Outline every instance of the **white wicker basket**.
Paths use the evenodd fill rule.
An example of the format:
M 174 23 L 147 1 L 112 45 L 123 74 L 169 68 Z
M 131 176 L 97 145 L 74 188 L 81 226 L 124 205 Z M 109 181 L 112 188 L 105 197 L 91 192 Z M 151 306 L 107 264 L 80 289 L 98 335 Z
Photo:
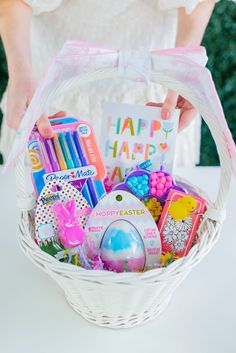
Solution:
M 197 92 L 190 91 L 187 84 L 174 80 L 170 77 L 159 72 L 152 72 L 152 81 L 166 86 L 176 91 L 190 101 L 198 110 L 208 125 L 215 140 L 221 163 L 221 180 L 218 195 L 215 202 L 209 202 L 209 209 L 198 231 L 200 242 L 192 248 L 187 256 L 176 261 L 165 268 L 151 270 L 144 273 L 124 273 L 118 274 L 105 271 L 91 271 L 68 264 L 58 262 L 55 258 L 42 251 L 33 240 L 34 233 L 33 220 L 33 209 L 35 202 L 34 195 L 27 193 L 26 169 L 23 157 L 18 160 L 16 167 L 16 177 L 18 189 L 18 204 L 21 210 L 21 217 L 19 225 L 19 239 L 21 247 L 31 260 L 47 273 L 60 285 L 64 292 L 67 300 L 72 307 L 76 311 L 89 321 L 97 325 L 115 328 L 125 328 L 144 323 L 155 318 L 165 309 L 175 290 L 192 269 L 212 248 L 219 236 L 225 212 L 226 197 L 229 189 L 231 174 L 231 167 L 229 154 L 224 135 L 213 112 L 207 103 L 199 99 Z M 55 95 L 69 87 L 74 89 L 83 84 L 105 78 L 115 79 L 118 75 L 118 68 L 102 68 L 88 73 L 84 73 L 57 88 L 57 92 L 50 92 L 49 100 Z M 195 189 L 199 194 L 205 196 L 201 190 Z

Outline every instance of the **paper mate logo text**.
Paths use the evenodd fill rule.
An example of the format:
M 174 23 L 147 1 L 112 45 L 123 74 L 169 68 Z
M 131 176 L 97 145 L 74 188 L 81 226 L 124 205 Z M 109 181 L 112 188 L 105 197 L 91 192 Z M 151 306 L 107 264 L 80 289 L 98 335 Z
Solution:
M 53 180 L 62 180 L 68 182 L 74 181 L 82 179 L 85 179 L 93 177 L 97 175 L 97 171 L 95 167 L 93 166 L 86 166 L 84 167 L 83 167 L 67 170 L 57 172 L 49 173 L 48 173 L 44 175 L 44 179 L 45 183 L 46 183 Z
M 55 202 L 55 201 L 59 201 L 60 200 L 60 196 L 59 193 L 52 193 L 40 198 L 40 202 L 41 201 L 43 205 Z

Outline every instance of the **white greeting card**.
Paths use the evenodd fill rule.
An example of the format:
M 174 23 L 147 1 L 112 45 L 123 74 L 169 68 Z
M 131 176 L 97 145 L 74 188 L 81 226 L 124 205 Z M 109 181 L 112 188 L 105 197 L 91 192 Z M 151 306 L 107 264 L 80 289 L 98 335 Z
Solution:
M 161 108 L 151 106 L 106 102 L 103 107 L 103 121 L 101 137 L 101 144 L 102 152 L 110 183 L 114 185 L 122 181 L 126 174 L 135 167 L 146 160 L 151 160 L 152 163 L 151 170 L 159 170 L 162 164 L 165 171 L 172 173 L 177 132 L 179 117 L 179 109 L 173 112 L 170 120 L 163 120 L 161 117 Z

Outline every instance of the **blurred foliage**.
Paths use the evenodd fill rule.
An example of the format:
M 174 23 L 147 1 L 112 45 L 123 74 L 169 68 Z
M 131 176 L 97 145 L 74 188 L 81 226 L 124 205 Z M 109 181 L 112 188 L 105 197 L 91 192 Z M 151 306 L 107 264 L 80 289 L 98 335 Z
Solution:
M 4 51 L 2 45 L 1 40 L 0 39 L 0 100 L 7 84 L 8 77 L 6 60 Z M 0 124 L 2 120 L 2 113 L 0 109 Z M 1 154 L 0 155 L 0 164 L 2 164 L 3 160 Z
M 212 16 L 203 40 L 203 44 L 207 49 L 209 58 L 207 66 L 212 73 L 215 84 L 223 106 L 226 117 L 234 138 L 236 140 L 236 55 L 236 6 L 233 2 L 226 0 L 221 0 L 216 6 Z M 202 129 L 201 154 L 200 165 L 219 165 L 218 157 L 214 143 L 208 128 L 203 121 Z M 8 75 L 7 74 L 7 67 L 3 48 L 0 41 L 0 99 L 6 87 Z M 0 120 L 2 116 L 0 111 Z
M 203 40 L 202 44 L 206 47 L 209 58 L 207 65 L 211 72 L 220 98 L 222 103 L 226 118 L 235 141 L 236 139 L 236 4 L 230 1 L 225 0 L 219 2 L 216 6 Z M 200 165 L 219 165 L 218 157 L 215 146 L 208 128 L 204 122 L 202 128 L 201 155 Z

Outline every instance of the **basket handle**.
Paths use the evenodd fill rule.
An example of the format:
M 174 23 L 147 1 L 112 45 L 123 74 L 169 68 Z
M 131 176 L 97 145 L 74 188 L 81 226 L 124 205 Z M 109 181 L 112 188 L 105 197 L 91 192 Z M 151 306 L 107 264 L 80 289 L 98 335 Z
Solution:
M 226 138 L 223 130 L 216 118 L 215 113 L 211 108 L 204 100 L 200 100 L 197 92 L 189 90 L 187 84 L 183 86 L 182 82 L 174 81 L 169 77 L 166 76 L 158 77 L 158 82 L 173 90 L 177 92 L 191 103 L 198 111 L 208 126 L 209 128 L 215 143 L 219 157 L 221 169 L 220 180 L 220 184 L 218 190 L 218 194 L 216 200 L 212 203 L 210 208 L 207 210 L 206 215 L 207 217 L 216 221 L 222 222 L 225 218 L 225 208 L 230 187 L 230 183 L 232 175 L 232 166 L 230 153 Z
M 26 165 L 27 165 L 26 161 L 28 156 L 25 154 L 23 154 L 17 159 L 16 164 L 14 169 L 15 175 L 16 186 L 17 200 L 17 206 L 20 210 L 25 211 L 29 211 L 31 210 L 35 207 L 36 203 L 36 197 L 35 192 L 29 192 L 28 189 L 29 178 L 27 178 L 27 170 Z

